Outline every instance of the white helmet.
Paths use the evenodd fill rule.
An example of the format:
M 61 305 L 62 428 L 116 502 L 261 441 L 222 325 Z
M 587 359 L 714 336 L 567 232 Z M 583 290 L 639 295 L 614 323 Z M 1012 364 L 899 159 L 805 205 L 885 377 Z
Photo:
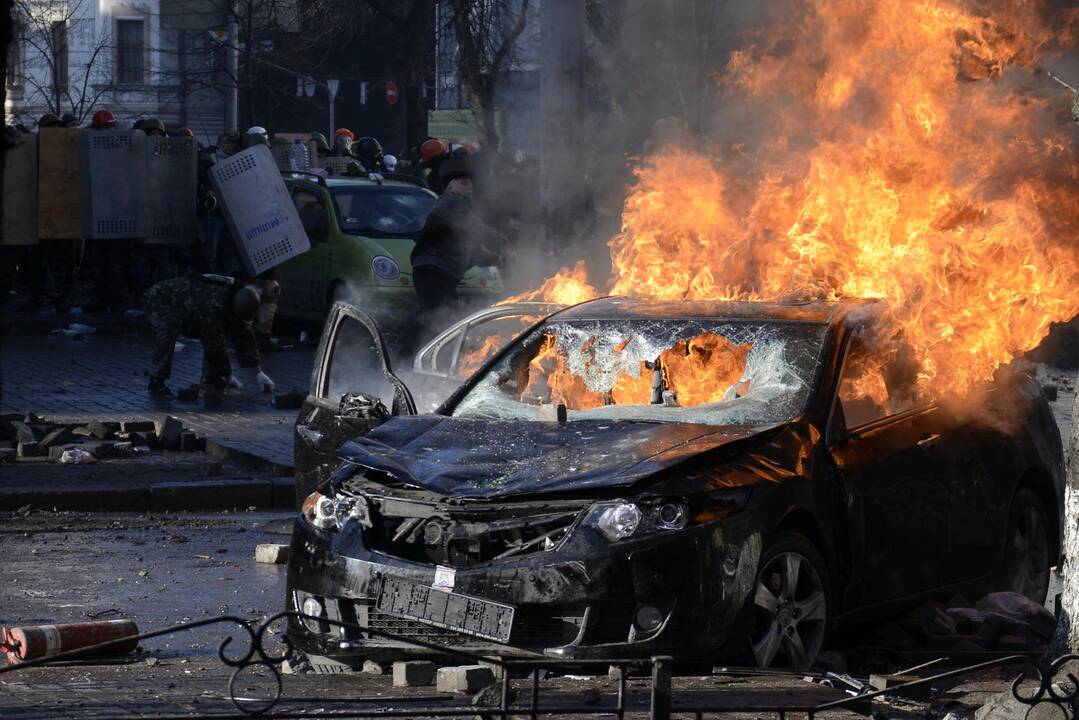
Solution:
M 398 161 L 396 156 L 389 154 L 385 154 L 382 159 L 384 165 L 387 171 L 391 172 L 395 171 Z
M 249 134 L 268 135 L 266 129 L 260 126 L 251 126 L 245 133 L 251 135 Z

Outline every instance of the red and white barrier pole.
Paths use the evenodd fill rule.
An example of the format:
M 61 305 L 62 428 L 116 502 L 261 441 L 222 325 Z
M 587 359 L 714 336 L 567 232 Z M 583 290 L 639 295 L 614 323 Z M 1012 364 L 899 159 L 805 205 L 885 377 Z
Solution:
M 135 621 L 124 619 L 81 623 L 0 627 L 0 650 L 11 665 L 116 640 L 125 640 L 94 651 L 93 656 L 108 656 L 125 654 L 134 650 L 137 646 L 138 630 Z

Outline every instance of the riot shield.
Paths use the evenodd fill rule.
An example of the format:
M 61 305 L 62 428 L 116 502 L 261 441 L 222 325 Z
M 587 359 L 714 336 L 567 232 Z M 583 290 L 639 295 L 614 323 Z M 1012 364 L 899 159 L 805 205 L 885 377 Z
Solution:
M 83 237 L 82 228 L 81 192 L 79 150 L 79 137 L 85 131 L 75 128 L 41 128 L 38 135 L 38 237 L 42 239 L 79 239 Z
M 145 242 L 149 244 L 191 244 L 196 236 L 197 205 L 197 146 L 192 138 L 148 137 L 149 187 L 150 233 Z
M 83 133 L 80 139 L 80 154 L 82 195 L 83 233 L 86 239 L 145 238 L 149 236 L 149 215 L 147 199 L 147 141 L 143 131 L 111 131 L 91 131 Z
M 257 145 L 217 162 L 210 171 L 211 180 L 247 272 L 256 275 L 310 249 L 310 243 L 269 147 Z
M 36 245 L 38 238 L 37 144 L 35 135 L 23 134 L 18 136 L 15 144 L 3 151 L 3 169 L 4 189 L 0 222 L 0 245 Z

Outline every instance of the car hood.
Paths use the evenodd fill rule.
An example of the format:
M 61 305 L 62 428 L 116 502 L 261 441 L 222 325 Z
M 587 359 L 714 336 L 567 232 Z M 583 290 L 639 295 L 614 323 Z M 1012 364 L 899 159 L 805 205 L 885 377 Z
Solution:
M 742 427 L 602 421 L 578 421 L 563 423 L 482 420 L 428 415 L 393 418 L 367 435 L 343 444 L 341 458 L 357 467 L 377 470 L 405 483 L 447 495 L 481 498 L 624 486 L 699 454 L 757 434 L 776 426 L 752 428 Z

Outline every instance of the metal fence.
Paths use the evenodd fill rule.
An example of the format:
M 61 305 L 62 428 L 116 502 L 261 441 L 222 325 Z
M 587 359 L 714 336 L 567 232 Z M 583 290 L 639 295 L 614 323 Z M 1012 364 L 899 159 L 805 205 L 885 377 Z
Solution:
M 791 716 L 811 718 L 830 711 L 849 710 L 868 715 L 868 702 L 885 695 L 901 697 L 911 690 L 984 671 L 1015 666 L 1020 671 L 1011 688 L 1015 699 L 1028 706 L 1050 704 L 1074 717 L 1079 704 L 1079 681 L 1065 669 L 1068 663 L 1079 660 L 1079 655 L 1066 655 L 1048 663 L 1039 663 L 1024 655 L 1012 655 L 942 672 L 882 690 L 852 691 L 849 697 L 819 704 L 755 704 L 746 707 L 697 705 L 680 702 L 675 705 L 672 681 L 673 657 L 655 656 L 647 659 L 577 660 L 551 658 L 509 659 L 481 655 L 344 622 L 292 612 L 281 612 L 259 623 L 229 615 L 171 626 L 137 635 L 138 642 L 216 624 L 232 624 L 248 636 L 244 652 L 229 655 L 235 638 L 230 634 L 221 642 L 217 654 L 222 663 L 233 669 L 228 682 L 229 698 L 239 712 L 202 715 L 219 720 L 247 720 L 252 717 L 283 718 L 439 718 L 472 717 L 496 718 L 588 716 L 646 716 L 654 720 L 667 720 L 673 716 L 700 718 L 747 711 L 759 717 L 768 714 L 783 720 Z M 498 707 L 465 706 L 444 704 L 427 707 L 381 708 L 275 710 L 283 691 L 281 667 L 292 652 L 291 644 L 284 635 L 279 639 L 285 649 L 277 652 L 266 644 L 275 624 L 288 618 L 317 621 L 382 639 L 399 641 L 478 664 L 495 665 L 501 669 L 500 696 Z M 541 671 L 619 667 L 615 704 L 543 705 L 541 694 Z M 122 638 L 0 668 L 0 674 L 13 673 L 53 663 L 84 658 L 116 644 L 130 642 L 132 638 Z M 275 692 L 261 700 L 237 696 L 236 683 L 242 672 L 255 668 L 265 668 L 273 675 Z M 647 708 L 629 707 L 626 679 L 628 672 L 651 671 Z M 512 701 L 511 684 L 514 677 L 529 680 L 527 704 Z M 155 720 L 191 719 L 191 714 L 173 716 L 154 715 Z M 1039 686 L 1031 692 L 1023 691 L 1026 680 L 1036 680 Z

